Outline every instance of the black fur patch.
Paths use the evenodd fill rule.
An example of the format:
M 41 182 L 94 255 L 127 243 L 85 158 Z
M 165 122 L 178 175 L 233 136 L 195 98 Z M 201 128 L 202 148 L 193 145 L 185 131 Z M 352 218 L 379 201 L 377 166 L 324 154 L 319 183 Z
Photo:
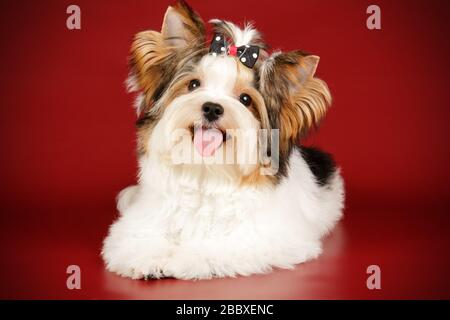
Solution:
M 307 163 L 315 177 L 316 177 L 317 183 L 321 186 L 328 184 L 330 179 L 336 170 L 336 165 L 334 160 L 331 155 L 316 148 L 300 146 L 299 148 L 303 157 Z

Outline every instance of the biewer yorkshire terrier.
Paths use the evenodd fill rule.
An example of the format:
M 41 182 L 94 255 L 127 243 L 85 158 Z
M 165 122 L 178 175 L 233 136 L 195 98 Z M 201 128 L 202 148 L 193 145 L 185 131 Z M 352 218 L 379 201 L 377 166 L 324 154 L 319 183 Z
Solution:
M 119 192 L 117 204 L 120 216 L 111 226 L 101 251 L 108 270 L 133 279 L 171 277 L 182 279 L 204 279 L 269 272 L 274 268 L 292 268 L 297 264 L 317 257 L 321 252 L 321 240 L 335 225 L 342 215 L 344 191 L 342 178 L 330 155 L 313 148 L 301 146 L 298 141 L 323 118 L 332 100 L 326 82 L 314 77 L 320 57 L 299 51 L 269 53 L 260 33 L 250 25 L 241 28 L 227 21 L 212 19 L 212 39 L 208 40 L 203 21 L 186 3 L 182 2 L 168 8 L 160 31 L 145 31 L 137 34 L 132 45 L 130 60 L 130 73 L 127 83 L 129 90 L 137 93 L 135 105 L 138 113 L 137 138 L 139 165 L 138 184 Z

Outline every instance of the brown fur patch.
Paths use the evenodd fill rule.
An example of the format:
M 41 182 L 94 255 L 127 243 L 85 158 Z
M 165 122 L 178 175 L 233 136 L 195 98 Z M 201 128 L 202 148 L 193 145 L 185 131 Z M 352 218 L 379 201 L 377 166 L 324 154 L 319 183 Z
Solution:
M 255 87 L 255 78 L 253 70 L 246 67 L 238 61 L 237 64 L 237 79 L 234 90 L 237 100 L 242 93 L 248 94 L 252 99 L 252 104 L 247 108 L 261 124 L 261 127 L 265 129 L 270 129 L 270 126 L 266 108 L 265 105 L 264 100 L 260 93 Z
M 204 55 L 207 51 L 205 44 L 206 35 L 203 20 L 184 1 L 180 1 L 176 6 L 167 10 L 165 20 L 170 13 L 171 18 L 182 22 L 183 28 L 172 30 L 170 24 L 164 21 L 161 32 L 153 31 L 144 31 L 137 34 L 132 45 L 129 62 L 131 74 L 137 81 L 138 89 L 143 92 L 144 99 L 141 118 L 137 122 L 138 130 L 137 134 L 138 154 L 148 153 L 148 141 L 152 131 L 161 114 L 162 110 L 153 110 L 154 103 L 162 97 L 166 89 L 177 75 L 181 74 L 180 79 L 185 80 L 174 83 L 169 95 L 165 96 L 164 104 L 168 105 L 175 97 L 183 93 L 187 86 L 186 81 L 182 76 L 189 63 Z M 176 46 L 170 37 L 175 37 L 182 40 L 180 45 Z
M 198 14 L 184 1 L 179 1 L 174 8 L 177 12 L 181 16 L 183 24 L 185 28 L 184 38 L 188 43 L 193 41 L 197 43 L 201 43 L 201 44 L 205 43 L 206 37 L 206 33 L 204 23 Z
M 145 97 L 146 105 L 150 105 L 160 84 L 168 81 L 172 75 L 176 59 L 176 52 L 167 46 L 161 34 L 155 31 L 145 31 L 137 34 L 131 48 L 130 69 L 137 77 L 141 90 L 143 90 Z M 161 71 L 166 70 L 166 72 Z
M 308 74 L 310 68 L 306 64 L 306 60 L 307 54 L 300 51 L 285 53 L 281 53 L 271 58 L 261 70 L 261 90 L 265 98 L 267 107 L 272 118 L 271 121 L 273 128 L 280 128 L 280 148 L 282 153 L 288 153 L 291 147 L 297 143 L 300 136 L 306 132 L 311 128 L 318 125 L 325 114 L 327 109 L 331 102 L 331 96 L 325 82 Z
M 270 186 L 276 184 L 277 179 L 276 176 L 272 175 L 264 175 L 260 174 L 261 166 L 257 166 L 257 168 L 250 174 L 241 178 L 240 185 L 245 186 L 255 185 L 260 186 Z
M 205 51 L 205 30 L 203 21 L 184 1 L 180 1 L 176 7 L 167 9 L 171 12 L 175 10 L 176 17 L 181 20 L 184 27 L 180 32 L 182 33 L 176 36 L 185 40 L 185 45 L 181 46 L 175 46 L 167 36 L 167 27 L 163 23 L 162 32 L 150 31 L 144 31 L 137 34 L 132 45 L 129 62 L 131 73 L 137 80 L 139 89 L 143 91 L 145 99 L 145 105 L 144 112 L 148 111 L 154 103 L 161 95 L 176 73 L 180 68 L 180 62 L 184 61 L 201 51 Z
M 141 156 L 145 154 L 148 154 L 149 150 L 148 149 L 148 143 L 153 130 L 157 122 L 148 115 L 147 116 L 139 120 L 138 119 L 137 128 L 137 152 L 138 156 Z

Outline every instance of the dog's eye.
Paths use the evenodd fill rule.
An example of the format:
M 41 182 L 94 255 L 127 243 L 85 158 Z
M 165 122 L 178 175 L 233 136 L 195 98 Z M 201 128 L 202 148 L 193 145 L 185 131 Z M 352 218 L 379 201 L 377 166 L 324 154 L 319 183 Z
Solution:
M 200 81 L 198 79 L 195 79 L 191 80 L 188 86 L 188 90 L 191 91 L 193 91 L 199 88 L 200 86 Z
M 252 101 L 251 97 L 247 94 L 244 93 L 240 95 L 239 99 L 242 104 L 247 107 L 252 103 Z

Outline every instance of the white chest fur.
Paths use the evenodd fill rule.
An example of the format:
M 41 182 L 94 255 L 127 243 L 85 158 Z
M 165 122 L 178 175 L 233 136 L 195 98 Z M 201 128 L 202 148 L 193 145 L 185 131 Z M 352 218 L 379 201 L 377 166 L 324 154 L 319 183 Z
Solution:
M 320 238 L 332 228 L 341 215 L 343 195 L 343 188 L 341 176 L 336 172 L 331 183 L 325 188 L 317 185 L 311 172 L 300 154 L 296 152 L 291 156 L 289 176 L 273 188 L 240 187 L 234 184 L 207 178 L 205 174 L 188 175 L 161 165 L 151 159 L 141 159 L 141 178 L 139 186 L 130 187 L 121 193 L 118 205 L 122 215 L 111 228 L 109 236 L 105 240 L 103 255 L 109 269 L 124 275 L 136 278 L 149 274 L 156 276 L 172 276 L 180 278 L 204 278 L 266 272 L 272 267 L 289 267 L 317 256 L 321 249 Z

